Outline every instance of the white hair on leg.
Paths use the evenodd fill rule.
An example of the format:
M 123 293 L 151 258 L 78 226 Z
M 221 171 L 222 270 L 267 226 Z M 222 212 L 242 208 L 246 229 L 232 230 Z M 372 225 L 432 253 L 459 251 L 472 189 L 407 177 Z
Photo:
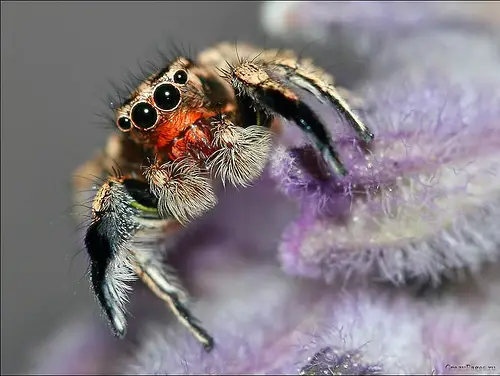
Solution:
M 260 176 L 267 162 L 269 153 L 272 145 L 272 134 L 268 129 L 261 126 L 254 125 L 246 128 L 235 126 L 231 123 L 222 122 L 215 130 L 213 144 L 218 150 L 207 160 L 207 167 L 216 177 L 221 178 L 223 185 L 227 181 L 236 186 L 241 186 L 245 187 Z
M 193 160 L 186 158 L 160 165 L 156 163 L 146 169 L 145 174 L 146 178 L 149 182 L 151 190 L 158 199 L 158 211 L 163 218 L 172 217 L 182 224 L 186 224 L 189 220 L 200 216 L 214 207 L 217 203 L 217 198 L 212 187 L 210 179 L 204 174 Z

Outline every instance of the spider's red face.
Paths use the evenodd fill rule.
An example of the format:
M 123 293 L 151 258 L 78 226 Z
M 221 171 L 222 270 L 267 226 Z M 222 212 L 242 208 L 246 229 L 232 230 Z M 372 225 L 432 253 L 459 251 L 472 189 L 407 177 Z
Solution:
M 219 112 L 227 112 L 232 106 L 228 104 L 231 96 L 230 92 L 215 73 L 201 68 L 185 58 L 179 58 L 173 64 L 142 82 L 132 95 L 116 112 L 116 123 L 119 129 L 124 132 L 130 132 L 133 139 L 138 142 L 157 151 L 159 155 L 163 155 L 172 160 L 182 156 L 194 149 L 208 156 L 214 151 L 210 148 L 212 136 L 209 125 L 204 119 L 214 116 Z M 214 95 L 211 91 L 215 88 L 220 92 Z M 217 109 L 213 98 L 217 99 Z

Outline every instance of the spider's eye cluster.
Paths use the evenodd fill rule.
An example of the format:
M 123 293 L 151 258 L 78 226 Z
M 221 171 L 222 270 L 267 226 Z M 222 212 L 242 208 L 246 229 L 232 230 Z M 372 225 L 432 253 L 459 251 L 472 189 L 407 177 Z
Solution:
M 163 111 L 171 111 L 175 109 L 181 101 L 181 92 L 177 86 L 186 84 L 188 80 L 188 75 L 186 71 L 182 70 L 177 70 L 173 76 L 173 83 L 162 83 L 155 87 L 152 97 L 154 105 L 144 101 L 139 102 L 134 105 L 130 113 L 130 118 L 125 116 L 120 117 L 117 122 L 118 128 L 125 132 L 129 131 L 133 125 L 142 130 L 147 130 L 151 129 L 156 125 L 158 118 L 158 114 L 157 109 Z

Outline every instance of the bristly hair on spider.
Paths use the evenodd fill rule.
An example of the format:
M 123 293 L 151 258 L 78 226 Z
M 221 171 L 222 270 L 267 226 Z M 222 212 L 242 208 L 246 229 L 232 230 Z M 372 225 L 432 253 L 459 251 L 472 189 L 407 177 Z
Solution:
M 104 150 L 79 169 L 79 175 L 92 174 L 104 179 L 92 202 L 91 213 L 92 220 L 86 231 L 85 244 L 90 260 L 90 279 L 96 297 L 115 335 L 122 337 L 126 334 L 126 304 L 131 280 L 139 278 L 167 305 L 182 324 L 209 350 L 213 347 L 213 339 L 187 309 L 187 294 L 172 270 L 164 265 L 158 242 L 166 233 L 171 234 L 202 216 L 218 203 L 213 185 L 214 179 L 239 187 L 249 186 L 262 175 L 273 146 L 275 125 L 283 118 L 295 123 L 310 139 L 314 149 L 329 168 L 329 174 L 341 178 L 348 173 L 334 147 L 333 139 L 318 116 L 293 89 L 306 90 L 322 102 L 331 106 L 343 116 L 362 142 L 369 142 L 374 135 L 347 103 L 341 90 L 334 86 L 332 77 L 305 58 L 299 58 L 290 50 L 262 50 L 240 43 L 237 48 L 228 43 L 220 43 L 213 48 L 201 51 L 195 60 L 183 53 L 163 63 L 162 68 L 150 63 L 155 72 L 142 71 L 143 77 L 135 77 L 125 92 L 117 90 L 120 105 L 113 108 L 115 125 L 119 131 L 111 136 Z M 120 165 L 120 170 L 113 170 L 115 165 Z
M 107 129 L 116 129 L 116 121 L 115 114 L 117 109 L 125 105 L 130 98 L 131 95 L 141 83 L 154 75 L 161 75 L 168 66 L 180 56 L 184 56 L 188 61 L 193 61 L 195 53 L 191 45 L 185 46 L 170 36 L 164 35 L 163 40 L 167 41 L 163 47 L 154 44 L 153 60 L 144 61 L 137 60 L 137 68 L 134 70 L 128 69 L 125 74 L 114 80 L 108 78 L 107 85 L 111 90 L 102 98 L 103 108 L 95 112 L 94 114 L 99 120 L 95 123 L 103 126 Z

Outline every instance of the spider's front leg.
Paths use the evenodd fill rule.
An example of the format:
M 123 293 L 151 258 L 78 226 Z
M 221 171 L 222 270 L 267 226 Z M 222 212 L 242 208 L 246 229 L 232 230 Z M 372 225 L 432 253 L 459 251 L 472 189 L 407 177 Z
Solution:
M 129 176 L 109 178 L 101 187 L 96 195 L 92 207 L 93 220 L 86 233 L 85 243 L 91 262 L 91 280 L 94 292 L 110 323 L 115 335 L 123 337 L 126 331 L 126 320 L 125 305 L 129 288 L 127 283 L 139 277 L 158 297 L 165 301 L 180 322 L 188 328 L 208 351 L 213 347 L 213 340 L 199 324 L 186 307 L 187 295 L 174 274 L 164 267 L 158 247 L 158 240 L 177 228 L 177 222 L 171 219 L 160 218 L 157 208 L 159 200 L 150 192 L 148 183 Z
M 339 156 L 334 146 L 329 133 L 320 119 L 302 99 L 290 87 L 294 86 L 306 90 L 323 102 L 327 101 L 338 110 L 354 129 L 359 138 L 365 142 L 370 142 L 374 136 L 370 129 L 355 113 L 341 94 L 341 91 L 336 89 L 330 76 L 312 64 L 310 60 L 299 61 L 290 51 L 279 52 L 270 50 L 264 51 L 253 59 L 241 60 L 236 66 L 231 66 L 227 76 L 235 91 L 239 109 L 252 107 L 257 111 L 261 110 L 269 114 L 276 114 L 296 123 L 310 138 L 314 145 L 336 173 L 343 176 L 348 173 Z
M 89 190 L 95 180 L 105 180 L 94 196 L 91 211 L 91 222 L 86 231 L 84 242 L 90 261 L 90 274 L 91 284 L 96 297 L 108 320 L 115 335 L 121 337 L 125 336 L 127 323 L 125 306 L 130 288 L 127 283 L 139 278 L 159 297 L 166 303 L 177 317 L 208 350 L 213 346 L 213 340 L 199 324 L 186 307 L 188 296 L 173 271 L 164 265 L 158 245 L 160 240 L 179 229 L 178 222 L 168 217 L 160 217 L 158 210 L 158 200 L 143 179 L 140 167 L 144 161 L 144 149 L 122 135 L 112 135 L 104 150 L 77 169 L 73 182 L 74 196 L 75 203 L 83 199 L 82 194 Z M 122 175 L 105 178 L 115 165 Z

